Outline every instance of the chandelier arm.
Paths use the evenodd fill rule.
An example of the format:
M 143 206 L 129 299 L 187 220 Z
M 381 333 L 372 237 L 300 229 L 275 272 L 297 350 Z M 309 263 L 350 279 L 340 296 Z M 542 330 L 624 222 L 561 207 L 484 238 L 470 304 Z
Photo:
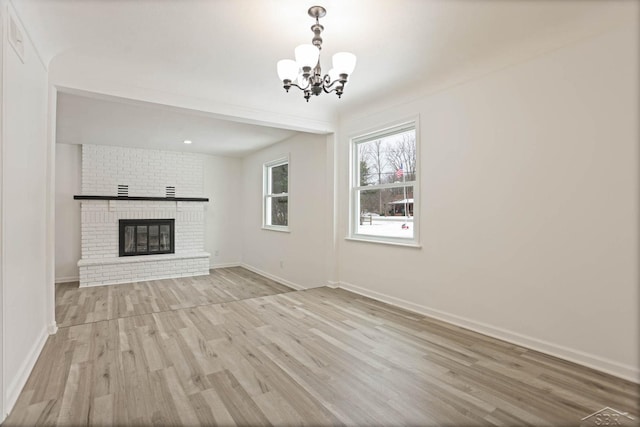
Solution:
M 331 89 L 329 89 L 333 84 L 330 86 L 323 86 L 323 89 L 325 93 L 330 93 L 338 91 L 344 88 L 342 87 L 344 86 L 337 86 Z
M 345 82 L 346 84 L 346 80 L 337 79 L 332 82 L 330 82 L 330 79 L 328 75 L 326 75 L 324 79 L 324 83 L 323 87 L 326 88 L 330 88 L 337 84 L 335 83 L 340 83 L 343 87 Z
M 290 86 L 294 86 L 300 90 L 304 91 L 308 90 L 311 85 L 309 83 L 304 87 L 302 87 L 296 83 L 292 83 L 294 82 L 290 83 Z

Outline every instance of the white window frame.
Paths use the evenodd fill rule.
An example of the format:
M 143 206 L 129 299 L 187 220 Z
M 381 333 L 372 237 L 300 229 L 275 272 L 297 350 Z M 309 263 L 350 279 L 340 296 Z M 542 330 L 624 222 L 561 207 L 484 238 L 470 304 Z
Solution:
M 420 141 L 419 118 L 417 116 L 410 119 L 398 121 L 378 129 L 353 136 L 350 141 L 350 190 L 349 233 L 346 239 L 351 240 L 400 246 L 420 247 L 419 207 L 420 155 Z M 416 157 L 415 180 L 388 184 L 375 184 L 363 186 L 359 186 L 360 169 L 358 151 L 358 145 L 406 131 L 411 129 L 415 129 Z M 413 187 L 413 197 L 414 201 L 413 218 L 414 233 L 412 238 L 381 236 L 357 233 L 360 216 L 360 208 L 359 191 L 366 190 L 380 190 L 403 187 Z
M 284 165 L 288 165 L 288 189 L 289 190 L 291 173 L 290 166 L 290 159 L 288 155 L 276 159 L 263 164 L 263 197 L 262 208 L 263 212 L 262 219 L 262 229 L 285 232 L 289 232 L 289 226 L 275 225 L 270 224 L 271 220 L 271 211 L 268 207 L 270 201 L 275 197 L 287 197 L 287 224 L 289 224 L 289 192 L 276 194 L 271 193 L 271 188 L 272 184 L 271 179 L 271 170 L 272 168 Z

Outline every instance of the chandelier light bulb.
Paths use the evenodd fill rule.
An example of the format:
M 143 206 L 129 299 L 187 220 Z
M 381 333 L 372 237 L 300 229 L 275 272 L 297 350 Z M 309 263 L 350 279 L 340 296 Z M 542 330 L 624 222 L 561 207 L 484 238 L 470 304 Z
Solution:
M 340 80 L 340 73 L 334 68 L 333 68 L 329 71 L 328 76 L 329 74 L 329 80 L 331 83 L 335 83 L 335 82 Z M 344 84 L 344 86 L 348 85 L 349 83 L 348 79 Z
M 286 80 L 294 81 L 298 74 L 298 66 L 296 62 L 289 59 L 285 59 L 278 61 L 277 66 L 277 70 L 279 78 L 283 81 Z
M 356 57 L 354 54 L 347 52 L 340 52 L 333 55 L 332 60 L 334 68 L 338 74 L 345 74 L 350 75 L 354 71 L 356 63 Z
M 295 48 L 295 54 L 296 62 L 300 68 L 307 67 L 311 68 L 315 67 L 318 62 L 319 52 L 318 48 L 313 45 L 309 44 L 303 44 Z

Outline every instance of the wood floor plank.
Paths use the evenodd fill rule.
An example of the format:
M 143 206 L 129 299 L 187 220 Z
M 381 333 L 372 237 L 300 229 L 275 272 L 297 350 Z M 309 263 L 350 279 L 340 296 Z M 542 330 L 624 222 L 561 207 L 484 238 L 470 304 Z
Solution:
M 180 309 L 240 300 L 288 292 L 293 290 L 286 286 L 238 267 L 211 270 L 210 275 L 176 279 L 156 280 L 124 284 L 79 288 L 77 282 L 58 284 L 56 288 L 56 321 L 59 328 L 80 324 Z
M 132 426 L 157 425 L 257 426 L 280 425 L 339 425 L 368 426 L 579 425 L 581 418 L 607 406 L 639 417 L 640 386 L 600 372 L 344 291 L 324 287 L 298 292 L 241 268 L 215 270 L 206 278 L 169 279 L 81 290 L 72 284 L 61 284 L 56 290 L 57 318 L 62 327 L 49 338 L 5 426 L 79 425 Z
M 271 424 L 267 418 L 242 386 L 238 382 L 234 375 L 228 369 L 220 372 L 209 375 L 211 381 L 215 390 L 220 397 L 225 407 L 237 425 L 262 426 L 270 426 Z

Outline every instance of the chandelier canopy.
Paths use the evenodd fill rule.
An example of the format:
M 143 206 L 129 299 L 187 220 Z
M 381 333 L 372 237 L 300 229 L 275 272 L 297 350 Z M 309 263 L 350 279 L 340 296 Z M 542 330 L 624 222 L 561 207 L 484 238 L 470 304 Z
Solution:
M 323 92 L 328 93 L 335 92 L 340 99 L 349 76 L 354 70 L 356 63 L 356 56 L 348 52 L 339 52 L 332 56 L 333 67 L 327 74 L 323 75 L 320 63 L 320 51 L 322 47 L 321 33 L 325 28 L 319 24 L 319 18 L 326 16 L 326 9 L 321 6 L 312 6 L 308 11 L 309 15 L 317 21 L 311 27 L 313 34 L 312 44 L 304 44 L 295 48 L 295 60 L 288 59 L 280 60 L 277 64 L 277 71 L 287 93 L 292 85 L 303 91 L 304 97 L 308 101 L 312 94 L 317 96 Z

